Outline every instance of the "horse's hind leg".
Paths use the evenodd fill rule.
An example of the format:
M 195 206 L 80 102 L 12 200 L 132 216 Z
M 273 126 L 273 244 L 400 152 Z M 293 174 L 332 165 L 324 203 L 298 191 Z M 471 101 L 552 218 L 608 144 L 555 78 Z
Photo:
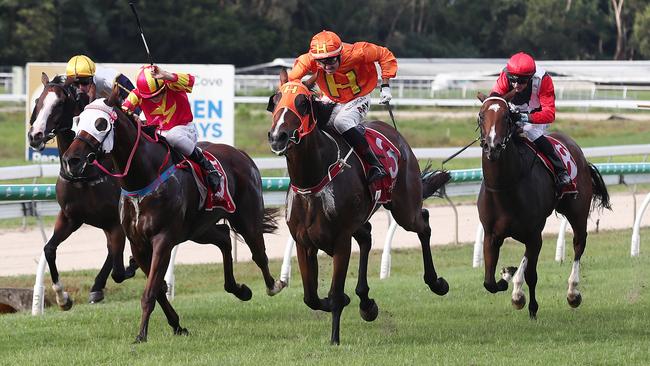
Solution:
M 256 220 L 244 220 L 232 218 L 230 221 L 234 228 L 242 237 L 248 246 L 250 248 L 253 260 L 261 271 L 264 279 L 267 295 L 273 296 L 279 293 L 279 292 L 288 285 L 280 280 L 276 281 L 269 271 L 268 260 L 262 229 L 262 224 L 257 222 Z
M 422 209 L 418 214 L 404 213 L 402 207 L 395 205 L 392 211 L 393 216 L 398 224 L 406 230 L 417 233 L 419 239 L 421 244 L 424 269 L 424 280 L 431 290 L 438 295 L 444 295 L 449 291 L 449 286 L 446 280 L 442 277 L 438 277 L 434 266 L 431 252 L 430 243 L 431 229 L 429 223 L 429 214 L 427 209 Z
M 372 243 L 371 236 L 371 224 L 368 222 L 353 234 L 353 236 L 359 245 L 360 249 L 360 254 L 358 280 L 355 291 L 360 300 L 359 310 L 362 318 L 367 321 L 374 321 L 378 315 L 378 307 L 374 299 L 369 298 L 369 288 L 367 278 L 368 258 Z
M 63 211 L 60 211 L 57 218 L 52 236 L 44 247 L 44 254 L 48 264 L 53 284 L 52 286 L 54 290 L 57 303 L 62 310 L 68 310 L 72 307 L 73 303 L 68 293 L 64 291 L 64 286 L 59 280 L 59 275 L 56 263 L 56 252 L 59 244 L 65 240 L 75 231 L 80 227 L 82 223 L 72 220 L 65 215 Z
M 91 289 L 88 302 L 91 304 L 100 303 L 104 298 L 104 289 L 106 285 L 107 280 L 112 270 L 113 261 L 111 256 L 109 252 L 102 267 L 99 272 L 95 278 L 94 283 Z
M 582 297 L 578 287 L 580 279 L 580 261 L 586 247 L 587 233 L 586 226 L 587 228 L 587 220 L 586 216 L 583 218 L 579 218 L 571 216 L 566 216 L 572 227 L 574 235 L 573 239 L 574 255 L 574 260 L 572 266 L 572 270 L 568 282 L 567 301 L 570 306 L 574 308 L 578 307 L 582 301 Z
M 226 292 L 234 294 L 239 299 L 246 302 L 252 298 L 252 291 L 244 284 L 238 285 L 235 279 L 233 271 L 232 245 L 230 237 L 230 228 L 224 224 L 219 224 L 208 227 L 203 233 L 191 239 L 198 243 L 209 244 L 213 244 L 219 247 L 222 253 L 224 274 L 224 288 Z

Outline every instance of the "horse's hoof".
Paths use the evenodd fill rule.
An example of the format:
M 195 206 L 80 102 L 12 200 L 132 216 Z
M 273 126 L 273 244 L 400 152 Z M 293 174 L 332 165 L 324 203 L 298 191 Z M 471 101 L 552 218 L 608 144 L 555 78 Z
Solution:
M 513 307 L 517 310 L 521 310 L 525 305 L 526 303 L 526 299 L 525 295 L 522 295 L 518 298 L 520 299 L 516 299 L 512 298 L 511 302 Z
M 267 290 L 267 295 L 269 296 L 273 296 L 277 294 L 282 291 L 286 286 L 287 288 L 287 283 L 283 281 L 279 280 L 277 280 L 274 284 L 273 288 L 269 289 L 268 287 Z
M 64 311 L 67 311 L 71 309 L 73 305 L 73 302 L 71 298 L 69 297 L 68 296 L 65 303 L 61 305 L 59 305 L 60 309 Z
M 102 290 L 98 291 L 94 291 L 89 294 L 89 304 L 93 304 L 101 302 L 104 298 L 104 294 Z
M 378 314 L 378 307 L 374 299 L 370 299 L 371 304 L 365 309 L 363 309 L 360 305 L 360 314 L 363 320 L 369 322 L 373 321 L 377 318 Z
M 447 282 L 444 278 L 440 277 L 435 281 L 435 283 L 429 285 L 431 291 L 440 296 L 447 294 L 449 290 L 449 286 Z
M 174 329 L 174 335 L 190 336 L 189 335 L 189 331 L 185 328 L 183 328 L 179 326 L 178 328 Z
M 575 294 L 577 295 L 571 296 L 567 296 L 567 301 L 569 305 L 573 308 L 577 308 L 581 303 L 582 301 L 582 297 L 580 293 Z
M 147 338 L 144 336 L 138 335 L 137 337 L 136 335 L 135 341 L 132 343 L 135 344 L 145 343 L 147 342 Z
M 502 279 L 498 281 L 497 280 L 496 286 L 497 284 L 497 291 L 506 291 L 508 288 L 508 283 L 506 280 Z
M 536 313 L 537 312 L 530 311 L 529 314 L 530 320 L 537 320 Z
M 252 291 L 244 284 L 242 284 L 239 288 L 235 295 L 237 298 L 243 301 L 249 301 L 252 297 Z

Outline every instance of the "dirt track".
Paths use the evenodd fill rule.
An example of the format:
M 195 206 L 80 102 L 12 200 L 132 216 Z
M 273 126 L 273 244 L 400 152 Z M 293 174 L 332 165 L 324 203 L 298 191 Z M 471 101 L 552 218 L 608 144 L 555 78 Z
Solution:
M 40 231 L 36 229 L 24 230 L 0 231 L 0 242 L 2 246 L 2 255 L 0 259 L 0 276 L 7 276 L 23 274 L 34 274 L 42 251 L 43 241 Z M 100 268 L 105 258 L 106 252 L 103 232 L 85 225 L 60 246 L 57 255 L 57 263 L 61 271 Z M 595 212 L 589 220 L 589 231 L 594 231 L 598 222 L 600 230 L 615 229 L 629 229 L 629 237 L 631 237 L 635 207 L 633 194 L 618 194 L 611 196 L 613 211 Z M 455 240 L 453 209 L 449 206 L 429 206 L 430 222 L 433 232 L 431 240 L 432 245 L 454 244 Z M 199 245 L 187 242 L 182 244 L 176 258 L 176 263 L 205 263 L 221 261 L 221 254 L 216 247 L 208 245 Z M 459 243 L 474 243 L 478 221 L 478 215 L 474 204 L 457 206 L 459 218 Z M 281 258 L 289 235 L 286 225 L 281 224 L 278 234 L 266 234 L 267 252 L 270 258 Z M 388 217 L 385 211 L 380 211 L 371 220 L 373 227 L 373 250 L 382 250 L 388 226 Z M 417 235 L 398 228 L 393 241 L 393 248 L 419 247 Z M 560 220 L 553 214 L 547 222 L 545 233 L 557 233 L 560 225 Z M 250 261 L 250 251 L 243 243 L 239 241 L 237 257 L 239 261 Z M 636 194 L 636 207 L 643 202 L 646 194 Z M 650 225 L 650 215 L 644 215 L 643 226 Z M 467 263 L 471 266 L 471 250 L 468 250 Z M 570 243 L 567 243 L 567 255 L 571 254 Z M 546 245 L 555 245 L 555 241 L 547 241 Z M 130 252 L 127 245 L 126 259 Z M 358 250 L 357 246 L 353 245 L 354 250 Z M 51 235 L 51 227 L 47 235 Z

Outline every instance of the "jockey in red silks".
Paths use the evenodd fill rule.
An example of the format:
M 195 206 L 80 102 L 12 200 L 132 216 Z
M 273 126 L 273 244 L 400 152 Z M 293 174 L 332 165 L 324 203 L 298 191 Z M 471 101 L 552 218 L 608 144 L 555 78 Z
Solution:
M 396 77 L 397 62 L 393 54 L 386 48 L 367 42 L 345 43 L 333 32 L 325 30 L 313 36 L 310 45 L 310 50 L 296 59 L 293 68 L 289 74 L 289 81 L 300 81 L 306 74 L 316 74 L 316 83 L 324 94 L 323 101 L 335 103 L 328 125 L 332 125 L 335 129 L 371 167 L 368 173 L 369 184 L 388 175 L 368 144 L 362 132 L 357 126 L 368 113 L 370 104 L 370 93 L 375 89 L 378 79 L 375 62 L 380 64 L 382 81 L 380 95 L 380 104 L 387 104 L 392 98 L 388 79 Z
M 207 181 L 213 192 L 218 192 L 221 178 L 214 166 L 206 159 L 201 150 L 197 147 L 198 133 L 194 123 L 187 94 L 191 92 L 196 78 L 192 74 L 180 73 L 171 73 L 161 69 L 157 66 L 143 66 L 139 71 L 136 82 L 136 88 L 131 91 L 122 105 L 123 110 L 132 111 L 139 106 L 145 114 L 147 126 L 158 126 L 158 133 L 167 139 L 170 145 L 195 162 L 207 173 Z
M 489 96 L 502 96 L 514 89 L 515 93 L 510 102 L 520 111 L 515 117 L 515 121 L 522 127 L 525 134 L 549 160 L 552 164 L 557 176 L 557 184 L 559 189 L 571 185 L 571 180 L 563 162 L 557 155 L 552 145 L 545 136 L 546 131 L 555 118 L 555 101 L 554 86 L 551 77 L 544 69 L 537 67 L 533 57 L 523 52 L 519 52 L 510 58 L 505 68 L 500 74 Z

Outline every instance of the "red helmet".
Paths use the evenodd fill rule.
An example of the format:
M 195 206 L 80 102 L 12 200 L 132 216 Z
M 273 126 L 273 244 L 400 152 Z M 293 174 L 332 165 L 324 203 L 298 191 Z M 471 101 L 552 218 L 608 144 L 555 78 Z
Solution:
M 512 56 L 509 60 L 506 67 L 507 72 L 512 75 L 521 76 L 531 76 L 536 72 L 536 67 L 534 59 L 529 55 L 523 52 L 519 52 Z
M 166 83 L 162 80 L 155 79 L 152 75 L 152 66 L 146 65 L 141 68 L 138 74 L 136 82 L 136 87 L 142 97 L 146 99 L 151 98 L 157 95 L 163 91 Z
M 314 35 L 310 43 L 310 55 L 315 59 L 324 59 L 339 56 L 342 49 L 342 42 L 339 36 L 333 32 L 324 30 L 317 34 Z

